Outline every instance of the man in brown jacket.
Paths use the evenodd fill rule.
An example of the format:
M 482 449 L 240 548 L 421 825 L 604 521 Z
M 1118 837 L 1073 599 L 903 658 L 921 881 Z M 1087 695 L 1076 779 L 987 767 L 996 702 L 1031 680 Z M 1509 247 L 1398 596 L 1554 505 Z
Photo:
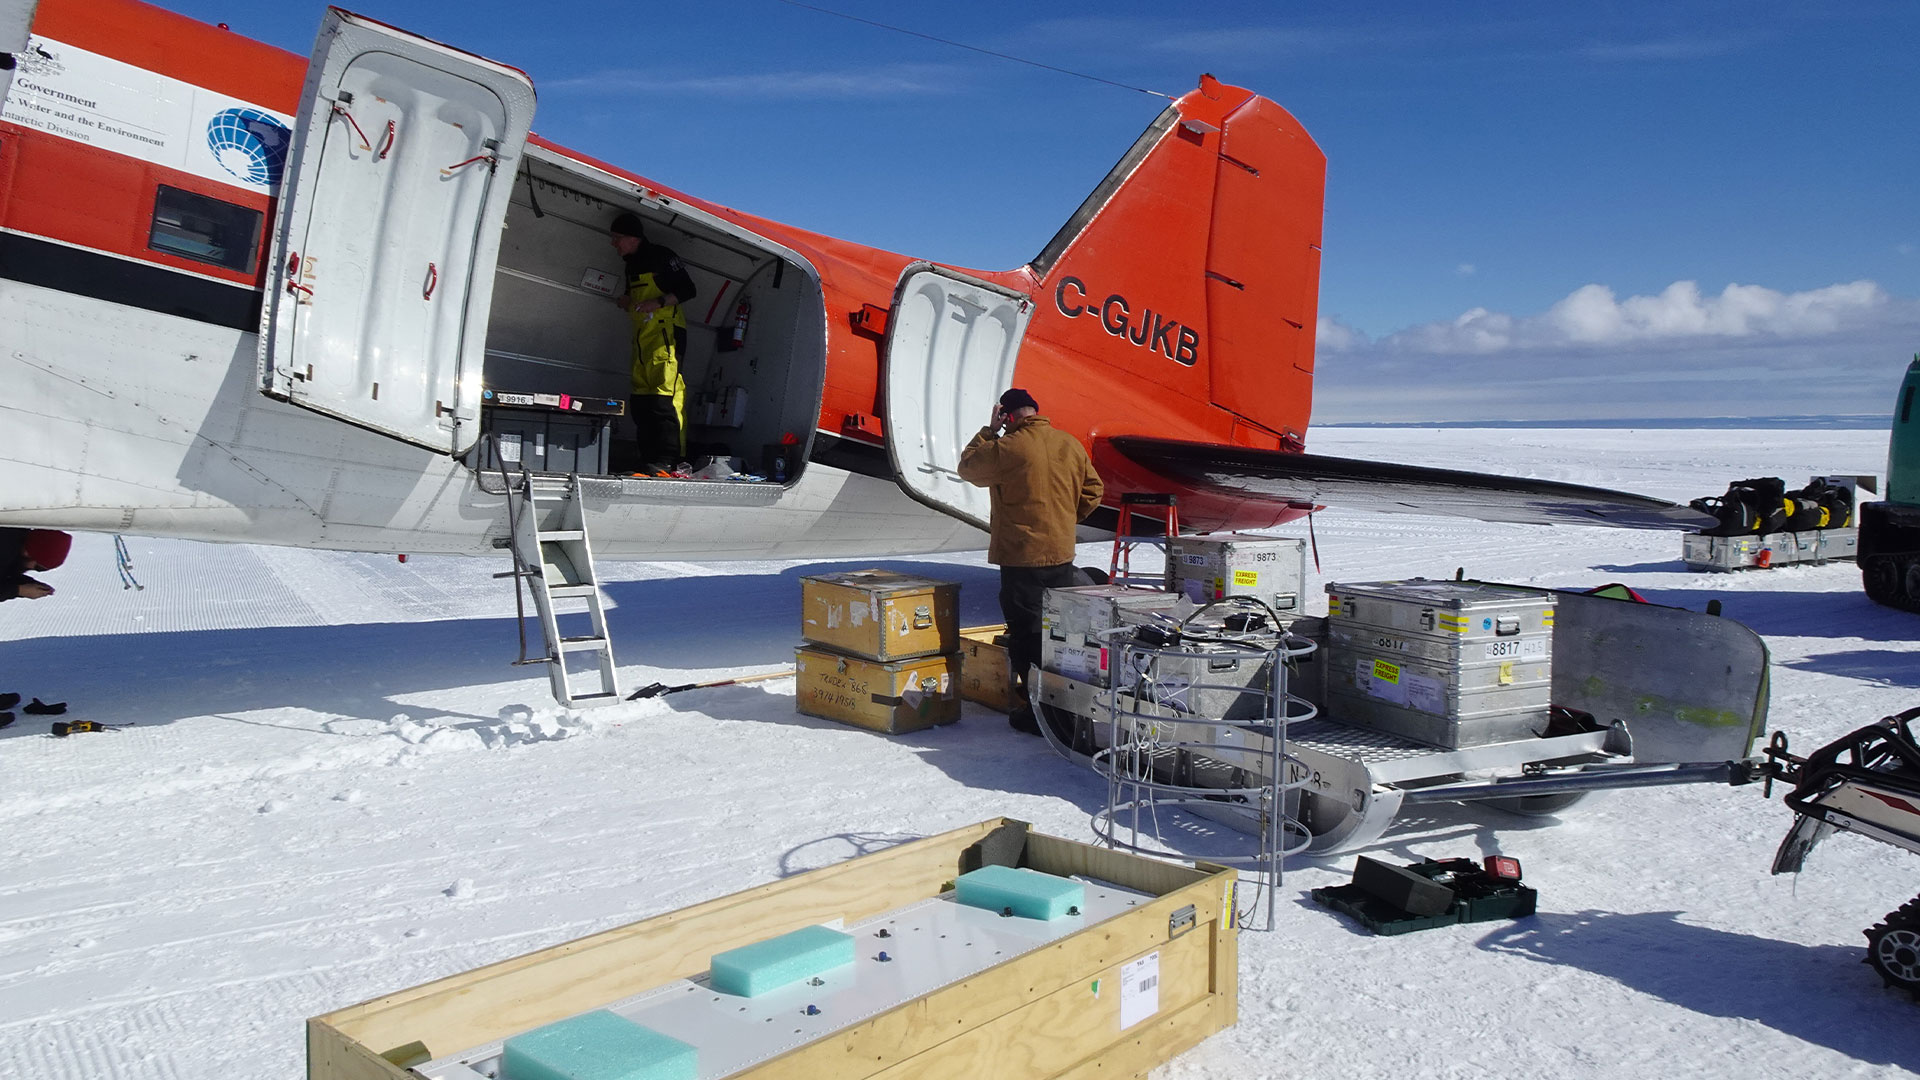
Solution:
M 1051 427 L 1026 389 L 1013 388 L 1001 396 L 990 425 L 981 430 L 963 450 L 958 463 L 959 476 L 973 485 L 990 488 L 991 524 L 988 561 L 1001 567 L 1000 605 L 1007 624 L 1010 657 L 1017 686 L 1025 699 L 1025 681 L 1030 666 L 1040 661 L 1042 604 L 1045 589 L 1078 584 L 1074 563 L 1075 525 L 1098 508 L 1104 489 L 1082 444 L 1073 436 Z M 1040 734 L 1030 704 L 1023 703 L 1009 718 L 1013 728 L 1032 734 Z

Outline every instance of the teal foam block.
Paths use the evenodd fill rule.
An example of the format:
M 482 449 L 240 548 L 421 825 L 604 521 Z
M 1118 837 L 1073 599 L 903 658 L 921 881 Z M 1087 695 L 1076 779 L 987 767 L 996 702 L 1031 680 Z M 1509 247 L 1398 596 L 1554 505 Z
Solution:
M 697 1073 L 697 1048 L 603 1009 L 585 1013 L 506 1039 L 500 1080 L 695 1080 Z
M 741 996 L 752 997 L 816 976 L 831 969 L 853 963 L 855 956 L 853 936 L 817 925 L 714 955 L 710 963 L 711 986 L 716 990 Z
M 1084 907 L 1084 887 L 1081 883 L 1053 875 L 1031 870 L 997 865 L 990 865 L 959 876 L 955 881 L 956 900 L 964 905 L 1002 912 L 1011 909 L 1016 916 L 1050 921 L 1068 915 L 1069 908 L 1080 909 Z

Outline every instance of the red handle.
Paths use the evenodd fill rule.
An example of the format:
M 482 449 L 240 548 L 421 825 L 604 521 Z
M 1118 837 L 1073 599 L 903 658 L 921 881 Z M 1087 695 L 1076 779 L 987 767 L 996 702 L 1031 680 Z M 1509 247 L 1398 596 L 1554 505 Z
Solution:
M 427 278 L 423 293 L 423 299 L 430 300 L 437 285 L 437 266 L 430 261 Z

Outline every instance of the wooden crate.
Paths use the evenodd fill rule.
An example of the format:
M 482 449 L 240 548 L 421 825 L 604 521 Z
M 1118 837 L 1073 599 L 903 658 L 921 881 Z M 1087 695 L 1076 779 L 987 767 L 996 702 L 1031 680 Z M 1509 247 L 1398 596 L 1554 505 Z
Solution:
M 958 653 L 884 662 L 844 654 L 819 646 L 801 646 L 796 649 L 796 707 L 799 712 L 888 734 L 900 734 L 955 722 L 960 718 L 961 663 Z
M 879 569 L 802 577 L 802 636 L 806 641 L 865 658 L 884 661 L 951 653 L 958 649 L 958 585 Z
M 1002 624 L 961 629 L 961 697 L 1002 713 L 1011 713 L 1023 701 L 1013 680 L 1008 649 L 993 640 L 1006 632 Z
M 394 1061 L 416 1064 L 554 1022 L 656 986 L 704 973 L 713 954 L 836 918 L 851 924 L 940 894 L 958 874 L 989 864 L 1016 865 L 1058 875 L 1082 875 L 1149 894 L 1136 908 L 734 1074 L 736 1080 L 837 1080 L 927 1078 L 1026 1080 L 1137 1077 L 1237 1020 L 1237 938 L 1231 911 L 1234 871 L 1205 863 L 1190 867 L 1029 832 L 1026 823 L 1000 817 L 357 1004 L 308 1020 L 308 1080 L 417 1080 Z M 1124 1029 L 1120 1027 L 1121 967 L 1151 955 L 1159 962 L 1158 1010 Z

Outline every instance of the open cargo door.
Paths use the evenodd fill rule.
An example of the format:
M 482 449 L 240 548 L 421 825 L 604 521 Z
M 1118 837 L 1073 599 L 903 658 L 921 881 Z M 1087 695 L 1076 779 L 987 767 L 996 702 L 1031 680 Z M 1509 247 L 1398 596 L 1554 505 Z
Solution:
M 961 450 L 990 417 L 999 395 L 1013 384 L 1015 363 L 1033 305 L 1025 296 L 935 268 L 923 268 L 906 274 L 892 315 L 884 371 L 888 442 L 899 483 L 911 497 L 986 530 L 990 514 L 989 491 L 963 482 L 956 471 Z
M 478 389 L 501 227 L 535 107 L 532 83 L 518 71 L 341 11 L 328 9 L 310 62 L 275 233 L 260 340 L 263 389 L 269 394 L 438 451 L 464 452 L 478 437 Z

